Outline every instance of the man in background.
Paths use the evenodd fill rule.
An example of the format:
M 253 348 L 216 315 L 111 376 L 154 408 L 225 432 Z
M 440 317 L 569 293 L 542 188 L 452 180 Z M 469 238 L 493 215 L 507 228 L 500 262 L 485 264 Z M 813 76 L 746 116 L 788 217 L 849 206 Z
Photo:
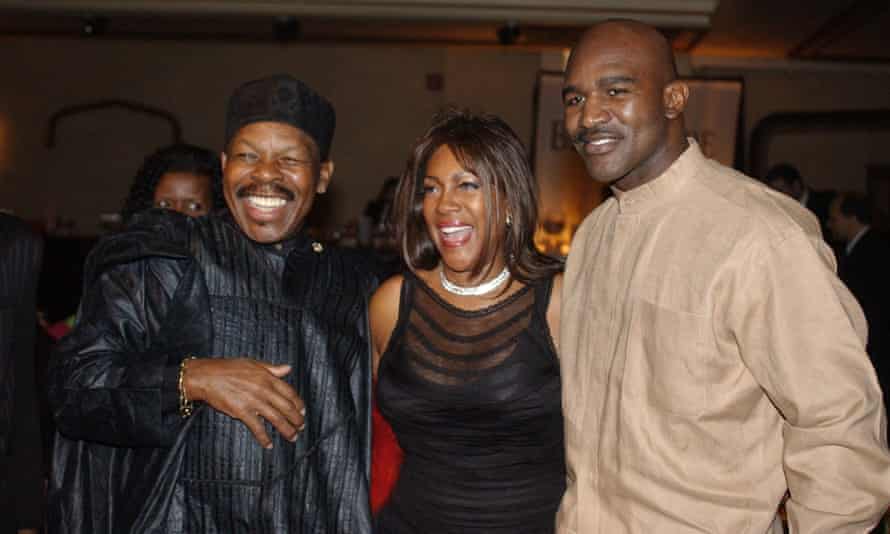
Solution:
M 809 188 L 802 178 L 797 168 L 789 163 L 779 163 L 770 168 L 764 181 L 772 188 L 788 195 L 797 200 L 802 205 L 814 213 L 819 221 L 824 238 L 829 241 L 830 237 L 827 231 L 828 210 L 830 202 L 835 195 L 835 191 L 819 191 Z
M 887 310 L 890 305 L 890 243 L 885 235 L 872 227 L 872 205 L 863 194 L 854 192 L 841 192 L 832 201 L 829 208 L 828 227 L 831 234 L 842 245 L 838 259 L 840 277 L 856 298 L 862 308 L 868 323 L 867 351 L 877 372 L 884 396 L 885 406 L 890 406 L 890 315 Z

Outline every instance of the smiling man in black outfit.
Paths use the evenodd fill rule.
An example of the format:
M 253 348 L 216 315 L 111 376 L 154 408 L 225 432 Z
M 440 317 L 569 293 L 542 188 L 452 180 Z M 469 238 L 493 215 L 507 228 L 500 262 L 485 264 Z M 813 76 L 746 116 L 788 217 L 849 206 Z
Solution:
M 243 84 L 231 97 L 227 116 L 223 187 L 229 213 L 194 220 L 169 211 L 149 211 L 135 218 L 128 231 L 102 241 L 88 261 L 84 298 L 78 324 L 62 344 L 50 368 L 50 393 L 60 433 L 51 488 L 51 522 L 55 532 L 72 532 L 369 533 L 368 486 L 369 395 L 370 385 L 366 298 L 377 282 L 358 256 L 313 242 L 300 231 L 316 195 L 325 192 L 334 169 L 329 152 L 335 125 L 333 106 L 322 96 L 291 76 L 274 76 Z

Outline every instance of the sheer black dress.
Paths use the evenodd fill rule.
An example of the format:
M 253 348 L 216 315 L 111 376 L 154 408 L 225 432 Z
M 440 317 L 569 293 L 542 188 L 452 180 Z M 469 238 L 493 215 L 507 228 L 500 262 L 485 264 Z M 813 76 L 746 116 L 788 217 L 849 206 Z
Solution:
M 553 280 L 527 286 L 500 302 L 482 310 L 466 311 L 446 303 L 419 279 L 407 273 L 402 288 L 398 321 L 378 370 L 377 400 L 382 414 L 391 424 L 405 454 L 399 478 L 389 500 L 375 518 L 375 532 L 382 534 L 424 533 L 548 533 L 554 530 L 555 514 L 565 486 L 565 475 L 559 365 L 545 317 Z

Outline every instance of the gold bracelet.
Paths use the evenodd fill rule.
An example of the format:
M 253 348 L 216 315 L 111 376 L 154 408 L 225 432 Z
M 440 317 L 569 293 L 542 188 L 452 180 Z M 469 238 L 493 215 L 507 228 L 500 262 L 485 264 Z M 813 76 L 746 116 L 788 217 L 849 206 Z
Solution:
M 193 401 L 189 400 L 186 394 L 184 386 L 184 378 L 187 361 L 197 359 L 193 356 L 187 356 L 180 362 L 178 377 L 179 403 L 179 411 L 182 418 L 188 418 L 192 413 L 194 405 Z

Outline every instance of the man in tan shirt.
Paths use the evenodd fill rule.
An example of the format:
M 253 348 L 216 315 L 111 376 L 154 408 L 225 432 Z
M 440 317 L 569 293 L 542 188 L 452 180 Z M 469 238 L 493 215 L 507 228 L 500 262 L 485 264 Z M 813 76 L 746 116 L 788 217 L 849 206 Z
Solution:
M 610 186 L 615 194 L 586 218 L 575 238 L 565 274 L 561 335 L 563 392 L 569 485 L 557 517 L 557 531 L 564 534 L 679 533 L 765 533 L 787 488 L 791 492 L 787 507 L 790 528 L 796 533 L 866 533 L 890 504 L 890 465 L 881 392 L 864 349 L 865 323 L 861 310 L 835 274 L 834 258 L 821 238 L 818 221 L 797 202 L 703 156 L 696 144 L 686 138 L 682 119 L 689 89 L 677 80 L 670 47 L 661 35 L 639 22 L 610 21 L 590 28 L 574 49 L 567 68 L 563 90 L 566 127 L 592 178 Z

